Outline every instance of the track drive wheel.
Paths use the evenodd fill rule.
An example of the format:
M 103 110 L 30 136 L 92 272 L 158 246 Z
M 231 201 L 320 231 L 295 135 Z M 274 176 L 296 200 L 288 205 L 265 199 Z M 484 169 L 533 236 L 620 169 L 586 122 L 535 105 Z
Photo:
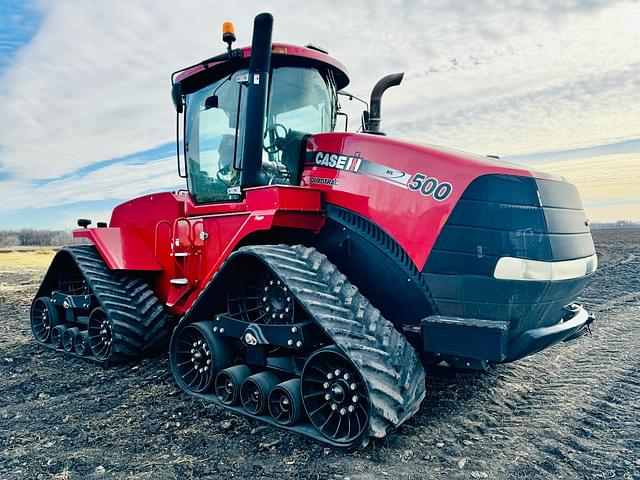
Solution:
M 184 326 L 174 333 L 171 341 L 170 354 L 170 367 L 180 387 L 190 392 L 197 393 L 207 392 L 213 388 L 217 372 L 231 364 L 233 357 L 231 346 L 227 340 L 213 335 L 213 321 L 201 321 Z
M 37 341 L 41 343 L 45 343 L 49 341 L 53 328 L 60 323 L 59 314 L 55 306 L 51 301 L 49 297 L 38 297 L 33 303 L 31 309 L 31 326 L 32 332 Z

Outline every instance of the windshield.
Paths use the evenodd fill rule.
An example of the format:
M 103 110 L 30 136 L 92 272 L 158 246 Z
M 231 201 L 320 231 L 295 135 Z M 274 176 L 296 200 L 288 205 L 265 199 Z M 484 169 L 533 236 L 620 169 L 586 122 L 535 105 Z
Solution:
M 325 132 L 333 130 L 334 104 L 333 92 L 325 80 L 315 68 L 280 67 L 274 70 L 271 82 L 268 111 L 268 119 L 267 126 L 279 123 L 292 130 L 304 132 L 308 134 Z
M 240 199 L 239 180 L 239 167 L 241 163 L 247 92 L 246 81 L 247 70 L 243 69 L 219 80 L 194 93 L 187 95 L 186 103 L 185 150 L 187 160 L 189 192 L 197 203 L 232 201 Z M 263 153 L 263 171 L 270 177 L 277 177 L 280 183 L 298 183 L 305 135 L 333 131 L 335 119 L 335 87 L 332 81 L 327 81 L 315 68 L 287 67 L 275 67 L 271 76 Z
M 201 203 L 239 199 L 239 192 L 237 188 L 240 173 L 234 167 L 241 157 L 242 141 L 236 141 L 243 130 L 246 106 L 246 87 L 237 78 L 247 74 L 247 70 L 240 70 L 192 94 L 187 95 L 186 114 L 185 146 L 188 172 L 187 181 L 189 190 L 195 201 Z

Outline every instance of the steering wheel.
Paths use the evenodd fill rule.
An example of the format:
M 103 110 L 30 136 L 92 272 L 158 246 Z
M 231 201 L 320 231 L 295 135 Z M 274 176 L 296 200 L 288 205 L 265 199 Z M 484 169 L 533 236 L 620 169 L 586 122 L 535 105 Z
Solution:
M 230 178 L 225 178 L 224 174 L 227 172 L 218 171 L 216 174 L 217 179 L 222 183 L 228 186 L 229 186 L 230 182 Z
M 239 171 L 230 169 L 224 169 L 217 172 L 216 176 L 219 181 L 228 187 L 238 186 L 240 179 Z
M 278 123 L 274 123 L 265 130 L 263 150 L 270 154 L 274 154 L 284 149 L 286 137 L 289 135 L 289 129 L 282 124 Z

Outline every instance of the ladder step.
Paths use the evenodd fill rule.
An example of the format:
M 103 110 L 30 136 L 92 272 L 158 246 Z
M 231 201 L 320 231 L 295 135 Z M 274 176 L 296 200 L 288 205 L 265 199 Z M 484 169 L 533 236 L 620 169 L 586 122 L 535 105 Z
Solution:
M 179 286 L 187 285 L 188 283 L 188 279 L 186 278 L 173 278 L 175 279 L 170 279 L 170 283 L 174 285 L 181 285 Z

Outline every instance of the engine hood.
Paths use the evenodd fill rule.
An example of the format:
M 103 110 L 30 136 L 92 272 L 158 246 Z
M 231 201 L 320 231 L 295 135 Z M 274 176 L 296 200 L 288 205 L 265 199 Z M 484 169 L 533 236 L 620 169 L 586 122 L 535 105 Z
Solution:
M 375 223 L 400 244 L 418 268 L 422 268 L 439 233 L 465 191 L 474 180 L 486 175 L 499 175 L 510 178 L 515 182 L 533 178 L 565 183 L 563 178 L 532 170 L 526 167 L 452 149 L 397 140 L 382 136 L 352 133 L 326 133 L 312 136 L 307 140 L 302 184 L 322 190 L 324 201 L 355 212 Z

